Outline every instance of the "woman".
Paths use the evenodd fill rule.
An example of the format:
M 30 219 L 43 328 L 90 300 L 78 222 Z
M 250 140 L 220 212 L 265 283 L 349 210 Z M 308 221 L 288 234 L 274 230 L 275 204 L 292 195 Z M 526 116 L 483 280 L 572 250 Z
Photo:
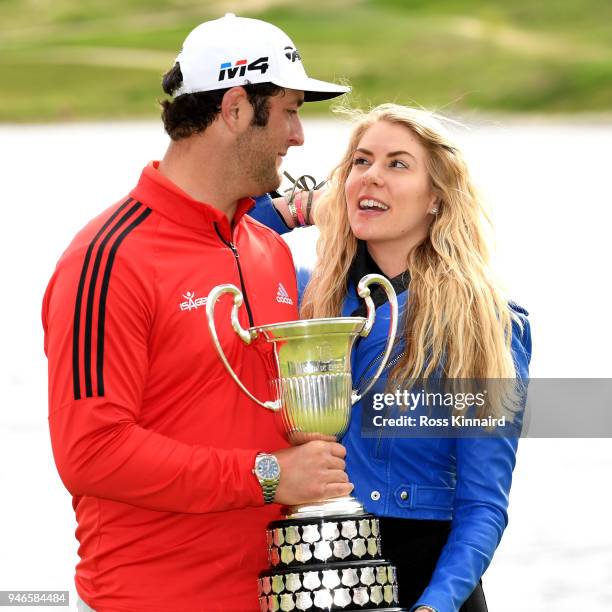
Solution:
M 401 322 L 393 366 L 386 371 L 387 384 L 395 387 L 408 380 L 442 375 L 445 379 L 527 379 L 531 348 L 527 312 L 508 302 L 490 272 L 482 222 L 484 212 L 462 156 L 432 113 L 386 103 L 365 114 L 358 114 L 347 151 L 332 176 L 328 192 L 317 204 L 315 215 L 320 234 L 317 249 L 318 260 L 301 299 L 302 318 L 362 315 L 362 301 L 356 294 L 356 284 L 365 273 L 378 272 L 390 278 L 398 294 Z M 397 565 L 401 604 L 412 610 L 467 611 L 487 610 L 480 579 L 491 560 L 507 522 L 507 505 L 518 439 L 501 436 L 465 438 L 363 438 L 361 432 L 364 405 L 356 404 L 343 442 L 347 449 L 347 472 L 355 487 L 354 494 L 370 512 L 380 516 L 383 554 Z M 353 365 L 354 386 L 363 386 L 374 370 L 388 334 L 389 306 L 380 292 L 376 297 L 376 321 L 372 332 L 355 346 Z M 513 416 L 501 399 L 484 408 L 482 416 Z M 261 200 L 253 215 L 261 220 L 270 219 Z M 286 219 L 298 216 L 284 210 Z

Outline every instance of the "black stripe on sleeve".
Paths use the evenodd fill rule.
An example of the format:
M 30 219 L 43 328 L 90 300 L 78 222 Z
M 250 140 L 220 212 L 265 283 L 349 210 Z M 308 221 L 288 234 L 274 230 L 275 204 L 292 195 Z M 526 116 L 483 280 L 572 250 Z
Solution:
M 146 208 L 130 225 L 123 230 L 111 247 L 104 272 L 100 296 L 100 300 L 98 317 L 97 352 L 97 370 L 98 396 L 103 397 L 105 392 L 103 372 L 104 358 L 104 349 L 106 304 L 111 274 L 116 254 L 119 247 L 128 234 L 141 224 L 151 213 L 151 208 Z
M 93 324 L 93 314 L 94 300 L 96 285 L 101 263 L 105 248 L 108 243 L 114 235 L 142 205 L 140 202 L 136 202 L 121 218 L 112 228 L 107 234 L 100 244 L 95 259 L 90 280 L 87 301 L 85 326 L 84 349 L 84 363 L 85 385 L 86 397 L 92 397 L 93 393 L 91 360 L 91 356 Z
M 83 294 L 90 260 L 96 243 L 109 226 L 117 217 L 134 199 L 128 198 L 109 218 L 95 235 L 88 247 L 79 279 L 76 298 L 73 325 L 73 349 L 72 353 L 73 371 L 73 388 L 75 400 L 81 399 L 80 378 L 79 350 L 81 310 Z

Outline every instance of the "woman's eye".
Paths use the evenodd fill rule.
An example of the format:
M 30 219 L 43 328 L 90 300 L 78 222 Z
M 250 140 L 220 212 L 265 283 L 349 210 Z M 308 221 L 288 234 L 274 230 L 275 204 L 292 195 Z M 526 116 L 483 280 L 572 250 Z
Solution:
M 369 161 L 364 158 L 360 157 L 354 158 L 353 165 L 361 165 L 369 163 L 367 162 Z
M 401 168 L 406 168 L 410 167 L 404 162 L 400 160 L 393 160 L 390 165 L 392 166 L 390 167 Z

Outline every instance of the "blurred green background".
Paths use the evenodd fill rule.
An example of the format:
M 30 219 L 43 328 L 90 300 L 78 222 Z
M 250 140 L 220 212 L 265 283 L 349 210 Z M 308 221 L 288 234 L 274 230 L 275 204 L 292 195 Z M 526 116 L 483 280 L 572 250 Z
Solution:
M 0 122 L 20 122 L 149 117 L 159 116 L 157 100 L 161 98 L 160 77 L 171 66 L 186 34 L 200 22 L 229 12 L 266 19 L 286 30 L 298 47 L 308 72 L 320 79 L 346 78 L 354 87 L 353 104 L 366 105 L 390 100 L 462 113 L 469 111 L 537 113 L 609 112 L 612 100 L 612 2 L 608 0 L 313 0 L 292 1 L 274 0 L 211 1 L 165 0 L 0 0 Z M 327 113 L 328 103 L 306 105 L 308 114 Z

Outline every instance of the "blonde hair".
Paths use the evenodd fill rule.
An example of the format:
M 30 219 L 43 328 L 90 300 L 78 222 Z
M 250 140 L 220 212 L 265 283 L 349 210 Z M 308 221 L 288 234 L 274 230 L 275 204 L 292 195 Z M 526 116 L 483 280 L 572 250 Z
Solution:
M 383 104 L 367 112 L 349 111 L 356 122 L 343 158 L 331 175 L 329 190 L 317 205 L 316 220 L 320 233 L 317 245 L 317 263 L 305 292 L 301 309 L 302 318 L 330 317 L 339 316 L 346 296 L 348 274 L 357 250 L 357 242 L 349 223 L 344 187 L 352 166 L 354 152 L 367 129 L 379 120 L 404 126 L 414 133 L 427 151 L 426 165 L 432 187 L 438 198 L 438 212 L 430 225 L 427 237 L 410 252 L 406 266 L 410 273 L 409 297 L 403 324 L 405 351 L 389 376 L 389 384 L 401 384 L 414 379 L 444 376 L 449 379 L 515 379 L 515 369 L 510 348 L 512 328 L 512 318 L 507 300 L 490 269 L 485 227 L 490 222 L 479 196 L 470 178 L 466 162 L 434 113 L 392 104 Z M 486 408 L 479 409 L 480 415 L 500 416 L 508 411 L 504 407 L 507 402 L 489 397 Z

